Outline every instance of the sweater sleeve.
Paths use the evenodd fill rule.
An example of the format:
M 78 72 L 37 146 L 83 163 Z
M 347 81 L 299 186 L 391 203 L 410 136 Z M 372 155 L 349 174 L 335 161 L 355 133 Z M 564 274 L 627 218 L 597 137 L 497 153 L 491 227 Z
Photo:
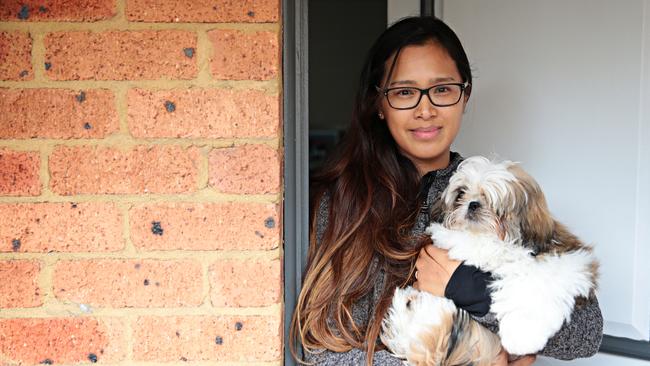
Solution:
M 601 311 L 596 297 L 592 296 L 584 306 L 574 308 L 569 322 L 565 322 L 561 328 L 554 336 L 550 338 L 545 346 L 538 354 L 561 360 L 572 360 L 578 358 L 583 358 L 590 357 L 596 354 L 599 350 L 603 335 L 603 320 Z M 499 326 L 498 321 L 493 313 L 489 313 L 481 317 L 474 317 L 474 319 L 493 332 L 498 333 Z
M 569 360 L 582 357 L 589 357 L 594 355 L 598 352 L 603 336 L 603 320 L 602 315 L 597 298 L 594 296 L 589 299 L 587 306 L 574 308 L 570 322 L 565 322 L 563 326 L 547 343 L 545 347 L 540 353 L 542 355 L 562 360 Z
M 307 362 L 312 363 L 317 366 L 329 366 L 352 365 L 365 365 L 366 361 L 366 352 L 359 349 L 353 349 L 349 351 L 340 353 L 324 350 L 321 353 L 307 354 L 305 358 Z M 373 357 L 373 366 L 402 366 L 404 365 L 402 360 L 395 357 L 387 351 L 382 350 L 375 353 Z

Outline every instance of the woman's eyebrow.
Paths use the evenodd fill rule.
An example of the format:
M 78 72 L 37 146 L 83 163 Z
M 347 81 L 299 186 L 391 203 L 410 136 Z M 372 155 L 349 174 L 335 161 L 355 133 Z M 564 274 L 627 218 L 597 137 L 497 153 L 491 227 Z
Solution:
M 389 86 L 398 85 L 413 85 L 417 84 L 416 81 L 410 80 L 399 80 L 391 82 Z
M 429 82 L 433 84 L 444 82 L 454 82 L 457 80 L 453 77 L 449 76 L 445 77 L 440 77 L 433 79 L 429 79 Z M 416 81 L 412 80 L 398 80 L 391 82 L 389 86 L 400 85 L 416 85 L 417 83 Z
M 432 83 L 447 82 L 452 81 L 456 81 L 454 77 L 450 77 L 451 76 L 447 77 L 440 77 L 433 79 L 428 80 Z

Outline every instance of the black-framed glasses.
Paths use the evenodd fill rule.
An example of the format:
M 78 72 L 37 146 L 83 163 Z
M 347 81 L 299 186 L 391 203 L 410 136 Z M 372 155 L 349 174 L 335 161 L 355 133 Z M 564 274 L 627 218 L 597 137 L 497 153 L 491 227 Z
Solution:
M 423 95 L 426 94 L 429 100 L 434 106 L 441 107 L 451 106 L 457 104 L 460 100 L 464 91 L 471 85 L 468 83 L 446 83 L 444 84 L 438 84 L 425 89 L 413 87 L 398 87 L 383 89 L 377 87 L 377 90 L 383 93 L 392 108 L 400 110 L 406 110 L 415 108 L 420 102 Z

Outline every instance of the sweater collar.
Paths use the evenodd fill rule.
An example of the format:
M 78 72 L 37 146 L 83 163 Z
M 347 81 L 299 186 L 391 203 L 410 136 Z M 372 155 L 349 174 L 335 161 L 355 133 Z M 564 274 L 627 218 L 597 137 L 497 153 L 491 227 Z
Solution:
M 450 154 L 450 162 L 447 167 L 441 169 L 433 170 L 427 173 L 422 177 L 421 181 L 423 185 L 429 186 L 434 179 L 449 179 L 457 169 L 458 165 L 462 162 L 463 158 L 459 153 L 451 151 Z

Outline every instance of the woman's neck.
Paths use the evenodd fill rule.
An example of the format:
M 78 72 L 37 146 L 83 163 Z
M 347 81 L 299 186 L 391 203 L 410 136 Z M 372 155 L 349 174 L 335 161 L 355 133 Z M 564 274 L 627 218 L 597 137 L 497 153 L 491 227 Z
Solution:
M 450 159 L 451 154 L 449 150 L 448 152 L 442 154 L 437 158 L 431 160 L 425 161 L 413 161 L 414 164 L 418 170 L 420 177 L 422 177 L 429 172 L 436 170 L 444 169 L 449 166 L 451 158 Z

